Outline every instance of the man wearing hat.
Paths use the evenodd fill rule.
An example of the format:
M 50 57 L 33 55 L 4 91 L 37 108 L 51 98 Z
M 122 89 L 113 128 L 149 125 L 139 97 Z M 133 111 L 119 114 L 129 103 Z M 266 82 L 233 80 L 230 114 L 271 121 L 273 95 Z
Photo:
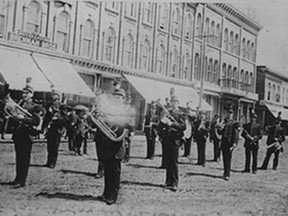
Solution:
M 221 143 L 221 148 L 223 156 L 224 173 L 223 176 L 226 181 L 228 181 L 230 177 L 232 153 L 235 147 L 237 146 L 239 138 L 239 133 L 238 128 L 239 130 L 239 125 L 233 118 L 233 112 L 232 108 L 228 108 L 227 110 L 227 114 L 224 120 L 224 125 L 221 131 L 222 136 Z
M 179 101 L 177 96 L 173 95 L 170 100 L 171 104 L 171 108 L 168 112 L 170 113 L 164 113 L 168 110 L 162 112 L 161 115 L 162 117 L 158 126 L 159 136 L 161 138 L 161 142 L 165 145 L 165 155 L 166 175 L 166 179 L 165 184 L 162 186 L 175 192 L 177 192 L 179 179 L 178 166 L 179 148 L 181 144 L 181 139 L 183 138 L 186 127 L 185 118 L 183 112 L 179 108 Z
M 29 166 L 31 154 L 33 140 L 32 136 L 35 136 L 33 127 L 37 127 L 40 123 L 40 119 L 38 114 L 44 110 L 42 109 L 35 109 L 36 105 L 33 103 L 32 98 L 34 94 L 34 90 L 31 85 L 31 78 L 27 78 L 26 85 L 23 89 L 22 94 L 22 99 L 19 104 L 22 108 L 29 112 L 29 113 L 33 115 L 18 114 L 13 116 L 13 120 L 15 120 L 12 125 L 15 125 L 12 138 L 14 142 L 15 146 L 16 160 L 16 177 L 14 181 L 7 184 L 13 185 L 15 189 L 16 188 L 24 187 L 26 182 Z
M 273 123 L 275 124 L 269 127 L 268 128 L 267 145 L 267 149 L 265 158 L 262 165 L 259 169 L 266 170 L 268 166 L 269 161 L 272 154 L 274 154 L 273 166 L 273 170 L 277 170 L 279 160 L 279 156 L 280 152 L 283 152 L 283 148 L 282 144 L 285 140 L 285 129 L 281 126 L 281 122 L 282 120 L 280 115 L 282 114 L 280 113 Z
M 251 153 L 252 155 L 252 173 L 256 175 L 257 169 L 257 160 L 259 145 L 259 141 L 262 137 L 262 131 L 260 125 L 261 124 L 256 123 L 257 116 L 256 113 L 251 113 L 250 116 L 250 122 L 246 124 L 243 125 L 243 129 L 241 135 L 245 140 L 244 144 L 245 152 L 245 168 L 243 172 L 250 172 L 251 158 Z
M 66 122 L 62 112 L 60 110 L 61 105 L 62 105 L 60 101 L 61 97 L 61 93 L 52 86 L 51 98 L 52 96 L 52 104 L 48 107 L 47 112 L 45 116 L 42 128 L 46 132 L 47 146 L 47 161 L 46 165 L 47 167 L 52 169 L 56 167 L 58 156 L 58 151 L 61 138 L 65 131 L 65 126 Z

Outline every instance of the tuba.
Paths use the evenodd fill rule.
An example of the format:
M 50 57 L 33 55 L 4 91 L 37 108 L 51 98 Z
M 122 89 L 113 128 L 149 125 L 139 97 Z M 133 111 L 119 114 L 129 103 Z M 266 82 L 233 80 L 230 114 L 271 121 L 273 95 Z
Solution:
M 89 117 L 92 122 L 108 137 L 111 141 L 115 142 L 119 142 L 126 138 L 129 132 L 129 130 L 125 128 L 123 130 L 121 134 L 119 136 L 119 127 L 115 126 L 116 125 L 109 124 L 103 120 L 102 115 L 99 115 L 97 106 L 95 106 L 88 115 L 87 117 Z
M 20 115 L 24 116 L 25 118 L 32 117 L 32 114 L 27 111 L 27 110 L 23 108 L 13 100 L 10 96 L 10 94 L 9 94 L 4 98 L 5 102 L 4 111 L 8 117 L 11 117 L 17 120 Z

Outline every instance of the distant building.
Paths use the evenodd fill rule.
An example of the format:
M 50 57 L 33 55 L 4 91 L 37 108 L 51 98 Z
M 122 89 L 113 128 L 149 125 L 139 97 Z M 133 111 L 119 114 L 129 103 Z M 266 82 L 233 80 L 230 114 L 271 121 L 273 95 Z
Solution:
M 259 115 L 259 119 L 262 121 L 265 126 L 271 125 L 274 121 L 280 112 L 283 120 L 288 121 L 288 77 L 265 66 L 257 66 L 257 76 L 256 91 L 259 95 L 259 101 L 256 105 L 256 111 Z
M 203 109 L 210 110 L 212 105 L 210 117 L 217 113 L 223 114 L 223 110 L 227 103 L 233 103 L 237 120 L 246 119 L 249 110 L 259 98 L 256 92 L 256 65 L 257 37 L 262 26 L 229 4 L 218 3 L 214 4 L 169 2 L 119 2 L 88 0 L 63 0 L 59 1 L 29 0 L 1 0 L 0 5 L 0 47 L 8 47 L 19 51 L 24 50 L 33 56 L 40 54 L 50 58 L 69 61 L 94 93 L 100 90 L 110 91 L 111 81 L 116 78 L 122 80 L 122 85 L 132 98 L 132 102 L 137 111 L 137 128 L 141 129 L 146 106 L 158 93 L 162 97 L 166 92 L 165 87 L 179 87 L 178 95 L 182 95 L 183 100 L 190 100 L 193 94 L 194 109 L 199 102 L 199 96 L 194 96 L 200 92 L 201 80 L 204 80 L 204 93 Z M 62 82 L 70 83 L 63 78 Z M 148 83 L 141 88 L 142 83 Z M 183 105 L 188 101 L 182 101 Z

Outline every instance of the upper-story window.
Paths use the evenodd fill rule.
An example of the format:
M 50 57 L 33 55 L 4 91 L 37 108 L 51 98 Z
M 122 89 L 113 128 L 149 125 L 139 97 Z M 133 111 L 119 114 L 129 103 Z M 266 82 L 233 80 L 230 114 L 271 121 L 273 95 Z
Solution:
M 221 28 L 219 22 L 216 27 L 216 44 L 219 48 L 221 45 Z
M 230 32 L 229 43 L 229 50 L 232 54 L 233 53 L 234 39 L 234 35 L 233 31 Z
M 288 104 L 288 88 L 286 91 L 286 104 Z
M 236 89 L 238 88 L 238 72 L 236 67 L 234 67 L 233 70 L 233 80 L 232 87 Z
M 211 23 L 210 34 L 211 32 L 211 37 L 209 37 L 210 39 L 210 43 L 213 45 L 215 45 L 216 37 L 215 23 L 213 20 Z
M 237 55 L 239 55 L 239 38 L 238 34 L 235 34 L 234 47 L 234 53 Z
M 246 54 L 246 40 L 244 37 L 242 40 L 242 57 L 245 58 Z
M 206 18 L 205 23 L 205 27 L 204 36 L 208 36 L 203 39 L 207 41 L 208 43 L 209 41 L 210 27 L 210 22 L 209 18 Z
M 35 1 L 31 1 L 28 7 L 27 14 L 27 19 L 26 24 L 25 31 L 31 33 L 36 33 L 36 34 L 40 33 L 40 29 L 41 13 L 41 8 L 39 4 Z
M 228 50 L 229 44 L 228 39 L 229 41 L 228 29 L 226 28 L 224 32 L 224 48 L 227 52 Z
M 172 77 L 176 77 L 178 73 L 179 64 L 178 63 L 178 53 L 176 48 L 174 48 L 173 52 L 171 54 L 171 71 L 170 76 Z
M 175 8 L 177 9 L 173 12 L 173 34 L 180 35 L 180 29 L 181 25 L 179 24 L 181 24 L 180 19 L 181 21 L 181 17 L 179 8 Z
M 246 90 L 247 92 L 249 85 L 249 72 L 247 71 L 246 70 L 245 75 L 244 82 L 246 85 L 244 90 Z
M 183 75 L 183 79 L 189 79 L 191 68 L 191 62 L 190 55 L 188 51 L 187 50 L 184 58 L 184 62 Z
M 144 43 L 141 50 L 141 69 L 146 70 L 144 71 L 149 71 L 150 54 L 151 53 L 150 50 L 150 42 L 146 39 L 144 42 Z
M 199 38 L 202 34 L 202 17 L 200 13 L 197 15 L 196 30 L 196 34 L 197 32 L 196 37 L 198 36 Z
M 105 61 L 111 62 L 114 63 L 114 54 L 113 56 L 115 49 L 115 30 L 111 27 L 110 26 L 107 30 L 106 34 L 105 43 Z
M 198 53 L 195 54 L 194 65 L 194 79 L 199 80 L 200 80 L 200 72 L 201 74 L 200 69 L 200 57 Z
M 166 68 L 164 68 L 165 64 L 165 49 L 163 45 L 162 44 L 158 47 L 157 54 L 156 70 L 157 73 L 163 74 L 165 73 L 164 69 Z
M 227 86 L 226 82 L 227 84 L 227 66 L 225 62 L 222 66 L 222 78 L 223 86 L 226 87 Z
M 187 25 L 186 27 L 186 31 L 185 38 L 188 39 L 192 39 L 193 31 L 193 15 L 192 17 L 191 13 L 188 13 L 186 25 Z
M 69 48 L 69 31 L 70 15 L 66 12 L 61 12 L 57 19 L 57 25 L 56 23 L 57 29 L 56 34 L 56 40 L 57 48 L 65 52 L 68 52 Z
M 160 3 L 159 6 L 159 28 L 165 30 L 167 29 L 167 22 L 168 18 L 167 16 L 168 10 L 167 3 Z
M 136 18 L 137 14 L 137 10 L 136 3 L 128 2 L 126 2 L 125 15 L 133 18 Z
M 272 91 L 272 101 L 276 101 L 276 86 L 277 85 L 273 84 Z
M 213 74 L 212 77 L 212 82 L 216 84 L 218 84 L 219 71 L 219 67 L 218 62 L 216 59 L 214 62 Z
M 251 44 L 251 54 L 250 54 L 252 62 L 253 61 L 255 61 L 255 49 L 253 41 Z
M 0 38 L 2 38 L 4 34 L 5 28 L 5 13 L 6 3 L 5 1 L 1 1 L 0 4 Z
M 83 28 L 83 34 L 82 49 L 82 53 L 81 51 L 82 56 L 87 57 L 91 57 L 92 53 L 93 36 L 94 32 L 94 25 L 92 21 L 91 20 L 87 20 L 84 25 Z
M 250 46 L 250 42 L 248 39 L 246 49 L 246 57 L 249 61 L 250 60 L 250 56 L 251 50 Z
M 277 88 L 276 101 L 277 102 L 279 103 L 280 101 L 281 96 L 280 93 L 280 87 L 278 84 Z
M 152 3 L 146 2 L 144 3 L 143 4 L 143 21 L 146 23 L 152 24 Z
M 270 101 L 271 99 L 271 84 L 269 81 L 268 85 L 267 94 L 267 100 Z
M 250 74 L 249 80 L 250 88 L 250 92 L 253 92 L 254 90 L 254 79 L 252 71 Z
M 124 50 L 125 48 L 124 58 L 125 66 L 131 67 L 132 69 L 133 65 L 133 56 L 134 42 L 133 38 L 131 34 L 128 34 L 124 43 Z
M 114 2 L 110 1 L 112 2 L 107 1 L 106 4 L 106 8 L 110 10 L 117 11 L 119 10 L 119 2 L 112 1 Z

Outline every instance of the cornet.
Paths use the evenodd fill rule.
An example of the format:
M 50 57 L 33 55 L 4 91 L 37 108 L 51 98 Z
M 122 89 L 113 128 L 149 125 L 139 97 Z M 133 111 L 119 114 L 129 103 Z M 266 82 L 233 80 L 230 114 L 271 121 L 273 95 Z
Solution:
M 28 111 L 23 108 L 13 100 L 10 96 L 10 94 L 8 94 L 5 99 L 5 103 L 4 112 L 8 115 L 6 116 L 11 117 L 17 120 L 19 120 L 19 116 L 24 116 L 24 118 L 32 117 L 32 114 L 28 112 Z

